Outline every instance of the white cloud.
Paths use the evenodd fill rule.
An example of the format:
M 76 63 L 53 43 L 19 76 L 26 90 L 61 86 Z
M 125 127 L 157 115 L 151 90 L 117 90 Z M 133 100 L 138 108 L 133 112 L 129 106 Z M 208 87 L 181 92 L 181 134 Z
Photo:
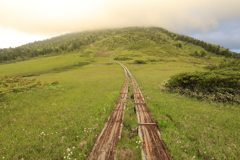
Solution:
M 196 31 L 204 32 L 206 33 L 213 30 L 219 29 L 221 22 L 231 20 L 240 17 L 240 0 L 230 0 L 226 1 L 222 0 L 172 0 L 95 0 L 23 0 L 0 0 L 0 26 L 7 28 L 11 28 L 22 33 L 49 36 L 55 36 L 55 35 L 70 31 L 72 32 L 96 29 L 137 26 L 157 26 L 165 28 L 171 31 L 183 34 L 190 34 Z
M 84 0 L 80 1 L 74 0 L 26 0 L 14 0 L 2 1 L 0 6 L 0 25 L 4 25 L 9 27 L 13 27 L 24 32 L 35 33 L 46 33 L 50 34 L 54 33 L 58 33 L 66 31 L 75 31 L 91 29 L 95 29 L 99 27 L 108 27 L 108 28 L 121 26 L 160 26 L 175 31 L 181 31 L 185 29 L 207 31 L 218 27 L 219 22 L 231 18 L 235 18 L 240 15 L 240 11 L 238 8 L 240 5 L 240 1 L 238 0 L 221 1 L 217 0 L 194 0 L 196 1 L 188 0 L 126 0 L 119 1 L 115 0 Z
M 38 35 L 33 35 L 16 31 L 14 30 L 1 27 L 0 28 L 0 36 L 1 34 L 0 43 L 0 48 L 16 47 L 17 46 L 22 45 L 27 43 L 32 42 L 36 40 L 42 40 L 47 38 L 49 38 L 44 36 Z

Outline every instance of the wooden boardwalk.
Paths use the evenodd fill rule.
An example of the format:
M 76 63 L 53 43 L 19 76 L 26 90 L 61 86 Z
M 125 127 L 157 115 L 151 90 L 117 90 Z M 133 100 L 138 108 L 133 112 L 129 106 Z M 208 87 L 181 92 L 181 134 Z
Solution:
M 152 117 L 148 108 L 146 104 L 140 89 L 136 81 L 128 69 L 122 63 L 114 62 L 122 66 L 124 70 L 125 74 L 125 82 L 122 88 L 117 102 L 114 107 L 105 124 L 103 129 L 96 142 L 93 149 L 88 158 L 88 160 L 111 160 L 115 159 L 116 153 L 116 146 L 121 134 L 122 127 L 123 117 L 128 89 L 129 80 L 131 80 L 133 85 L 134 93 L 135 108 L 138 120 L 138 132 L 141 139 L 142 151 L 142 160 L 171 160 L 170 155 L 162 139 L 159 131 L 157 125 Z

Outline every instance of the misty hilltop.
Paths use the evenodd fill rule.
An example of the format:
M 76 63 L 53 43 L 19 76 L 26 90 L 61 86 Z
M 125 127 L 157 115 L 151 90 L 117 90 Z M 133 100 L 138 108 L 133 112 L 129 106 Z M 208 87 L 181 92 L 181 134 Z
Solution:
M 20 61 L 40 56 L 48 56 L 68 53 L 74 51 L 78 51 L 82 53 L 82 56 L 107 56 L 111 55 L 115 51 L 123 50 L 134 51 L 140 51 L 144 54 L 150 56 L 171 56 L 183 56 L 204 57 L 209 59 L 212 54 L 227 57 L 236 58 L 240 58 L 239 54 L 228 50 L 218 45 L 207 43 L 203 41 L 186 36 L 177 34 L 169 31 L 163 28 L 155 27 L 128 27 L 130 28 L 113 29 L 90 31 L 71 33 L 66 34 L 42 41 L 38 41 L 20 46 L 15 48 L 8 48 L 0 50 L 0 63 L 9 62 Z

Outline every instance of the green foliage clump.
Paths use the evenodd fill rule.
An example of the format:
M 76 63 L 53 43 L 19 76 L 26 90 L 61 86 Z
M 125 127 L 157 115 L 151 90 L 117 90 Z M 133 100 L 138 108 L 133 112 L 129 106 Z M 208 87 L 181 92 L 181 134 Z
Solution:
M 182 49 L 182 43 L 176 43 L 175 46 Z
M 221 70 L 219 69 L 223 70 L 227 70 L 238 71 L 240 70 L 240 59 L 236 59 L 234 60 L 226 61 L 226 60 L 218 65 L 210 65 L 206 67 L 207 69 L 212 70 Z
M 202 51 L 196 51 L 198 50 L 195 51 L 189 55 L 196 57 L 205 57 L 206 55 L 205 51 L 201 50 Z
M 54 85 L 55 85 L 59 84 L 59 81 L 55 80 L 56 81 L 53 81 L 49 84 Z
M 163 58 L 147 58 L 147 61 L 150 62 L 157 62 L 166 61 L 170 61 Z
M 162 60 L 155 58 L 154 58 L 149 58 L 148 61 L 151 62 L 158 62 Z
M 165 86 L 168 91 L 177 92 L 179 93 L 197 97 L 200 98 L 204 98 L 219 101 L 231 101 L 235 102 L 240 103 L 240 65 L 239 60 L 237 60 L 233 62 L 235 63 L 223 63 L 218 66 L 210 71 L 206 72 L 181 73 L 173 76 L 171 78 Z
M 95 55 L 95 51 L 89 49 L 85 49 L 80 56 L 83 57 L 88 57 L 88 58 L 96 56 Z
M 128 57 L 122 56 L 118 56 L 120 57 L 115 57 L 114 60 L 124 61 L 127 60 L 131 60 L 133 59 Z
M 22 77 L 16 76 L 15 77 L 3 76 L 4 77 L 0 77 L 0 96 L 1 96 L 7 93 L 12 92 L 19 92 L 29 90 L 32 88 L 41 88 L 47 85 L 47 83 L 46 82 L 42 82 L 36 79 L 26 79 Z M 57 84 L 57 81 L 56 81 L 51 84 Z
M 144 60 L 135 60 L 134 63 L 139 64 L 145 64 L 148 63 Z

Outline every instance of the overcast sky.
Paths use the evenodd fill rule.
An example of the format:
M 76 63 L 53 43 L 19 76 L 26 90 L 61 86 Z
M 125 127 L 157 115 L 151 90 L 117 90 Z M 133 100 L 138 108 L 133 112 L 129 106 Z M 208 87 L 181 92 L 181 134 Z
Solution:
M 48 38 L 70 32 L 98 29 L 113 28 L 136 26 L 151 26 L 162 27 L 170 31 L 186 35 L 209 42 L 226 47 L 233 51 L 240 52 L 240 0 L 0 0 L 0 48 L 13 47 L 37 40 Z

